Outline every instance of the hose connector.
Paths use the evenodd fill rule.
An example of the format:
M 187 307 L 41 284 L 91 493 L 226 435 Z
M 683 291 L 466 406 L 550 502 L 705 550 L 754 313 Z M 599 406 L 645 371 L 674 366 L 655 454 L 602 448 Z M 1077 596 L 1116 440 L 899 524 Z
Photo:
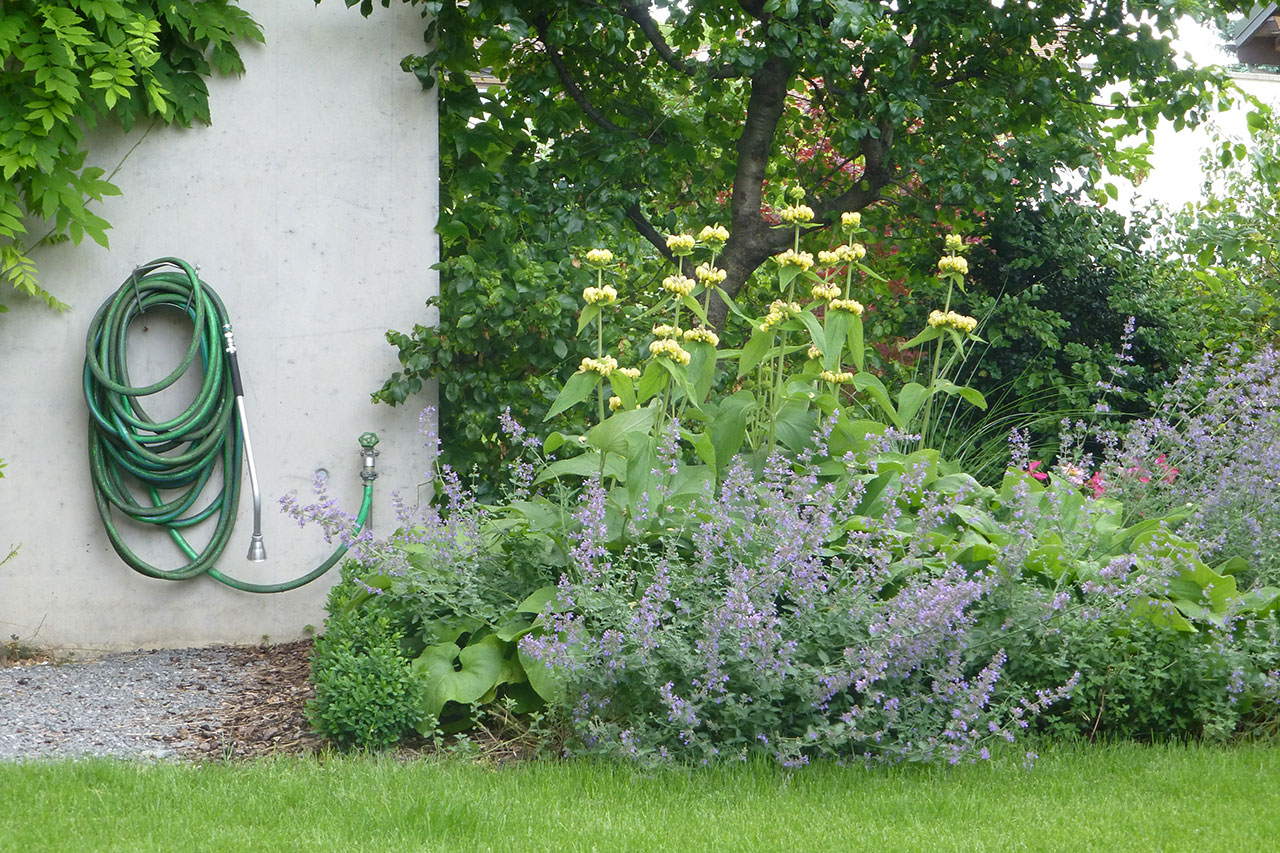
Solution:
M 360 476 L 365 486 L 367 496 L 371 497 L 373 481 L 377 479 L 376 460 L 379 452 L 374 449 L 379 440 L 378 436 L 372 432 L 365 432 L 359 436 L 358 442 L 361 446 L 362 468 Z M 370 502 L 366 523 L 371 529 L 373 522 L 373 513 L 372 502 Z
M 374 449 L 379 441 L 378 436 L 372 432 L 365 432 L 358 439 L 360 445 L 363 464 L 360 478 L 368 484 L 377 478 L 378 474 L 376 470 L 376 458 L 380 453 Z

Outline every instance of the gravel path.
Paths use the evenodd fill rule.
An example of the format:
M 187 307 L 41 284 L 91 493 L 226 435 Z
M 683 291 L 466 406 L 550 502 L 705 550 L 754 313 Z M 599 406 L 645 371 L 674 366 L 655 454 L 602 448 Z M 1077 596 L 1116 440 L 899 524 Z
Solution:
M 252 671 L 254 664 L 225 646 L 200 649 L 158 650 L 114 654 L 92 661 L 69 663 L 41 663 L 0 668 L 0 761 L 44 757 L 109 756 L 159 759 L 177 757 L 197 746 L 190 733 L 209 728 L 226 696 L 235 693 Z

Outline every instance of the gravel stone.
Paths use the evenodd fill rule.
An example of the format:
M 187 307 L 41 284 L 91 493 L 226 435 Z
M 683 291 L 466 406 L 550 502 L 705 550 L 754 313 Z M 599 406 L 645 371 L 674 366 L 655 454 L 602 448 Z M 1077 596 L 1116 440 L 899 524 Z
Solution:
M 112 756 L 156 760 L 171 759 L 196 746 L 190 732 L 209 728 L 225 697 L 243 683 L 254 667 L 241 655 L 228 654 L 228 646 L 197 649 L 155 650 L 112 654 L 97 660 L 68 663 L 41 663 L 0 668 L 0 761 L 53 757 Z

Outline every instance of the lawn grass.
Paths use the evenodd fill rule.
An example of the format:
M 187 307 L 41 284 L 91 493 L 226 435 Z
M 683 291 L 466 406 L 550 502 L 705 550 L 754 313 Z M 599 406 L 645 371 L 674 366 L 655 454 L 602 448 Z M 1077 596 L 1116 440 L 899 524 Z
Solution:
M 497 769 L 459 760 L 431 760 L 404 764 L 388 759 L 281 760 L 229 765 L 146 764 L 98 760 L 0 764 L 0 851 L 193 850 L 557 850 L 643 851 L 658 850 L 964 850 L 1273 850 L 1280 839 L 1280 747 L 1122 746 L 1048 748 L 1030 772 L 1013 756 L 974 766 L 873 769 L 815 766 L 792 772 L 761 764 L 647 772 L 616 763 L 534 763 Z

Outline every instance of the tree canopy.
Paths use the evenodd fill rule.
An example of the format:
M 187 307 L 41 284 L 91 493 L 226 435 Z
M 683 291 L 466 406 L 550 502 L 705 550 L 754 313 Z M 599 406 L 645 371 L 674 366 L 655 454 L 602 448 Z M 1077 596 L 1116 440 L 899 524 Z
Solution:
M 1138 167 L 1141 151 L 1124 147 L 1126 138 L 1154 126 L 1160 115 L 1179 123 L 1202 119 L 1215 75 L 1177 66 L 1169 36 L 1179 15 L 1204 18 L 1211 8 L 1198 2 L 928 0 L 877 3 L 860 0 L 694 0 L 690 2 L 426 0 L 430 52 L 405 64 L 440 84 L 442 108 L 475 118 L 492 111 L 522 117 L 531 146 L 511 146 L 510 156 L 526 163 L 538 156 L 564 189 L 595 193 L 594 204 L 616 207 L 662 253 L 666 245 L 653 221 L 667 211 L 696 207 L 702 217 L 724 221 L 732 235 L 722 257 L 731 296 L 764 260 L 788 246 L 788 233 L 770 229 L 768 186 L 803 185 L 820 223 L 889 199 L 905 214 L 933 216 L 937 207 L 986 207 L 1037 192 L 1071 170 L 1096 183 L 1105 165 Z M 504 85 L 482 92 L 473 74 L 488 70 Z M 721 216 L 712 208 L 721 190 L 731 191 Z
M 401 62 L 440 98 L 442 284 L 440 322 L 389 335 L 405 366 L 374 397 L 399 403 L 431 376 L 440 376 L 446 402 L 458 402 L 458 417 L 484 417 L 504 399 L 528 411 L 534 364 L 564 358 L 579 277 L 571 256 L 599 243 L 634 258 L 667 259 L 666 234 L 719 222 L 731 235 L 719 259 L 725 292 L 735 297 L 765 260 L 791 245 L 792 232 L 772 228 L 784 187 L 801 186 L 817 216 L 806 240 L 819 241 L 842 212 L 867 210 L 868 222 L 957 223 L 1034 198 L 1066 175 L 1097 192 L 1103 172 L 1126 174 L 1144 167 L 1146 133 L 1164 116 L 1179 126 L 1204 119 L 1224 79 L 1218 73 L 1179 66 L 1170 39 L 1175 21 L 1184 14 L 1200 20 L 1237 8 L 1238 0 L 1212 6 L 1196 0 L 1004 0 L 821 0 L 604 0 L 406 0 L 424 11 L 427 52 Z M 345 0 L 371 15 L 373 0 Z M 712 319 L 720 326 L 725 306 L 713 303 Z M 445 412 L 442 432 L 448 440 L 452 418 Z M 481 441 L 479 424 L 472 424 L 467 437 Z

